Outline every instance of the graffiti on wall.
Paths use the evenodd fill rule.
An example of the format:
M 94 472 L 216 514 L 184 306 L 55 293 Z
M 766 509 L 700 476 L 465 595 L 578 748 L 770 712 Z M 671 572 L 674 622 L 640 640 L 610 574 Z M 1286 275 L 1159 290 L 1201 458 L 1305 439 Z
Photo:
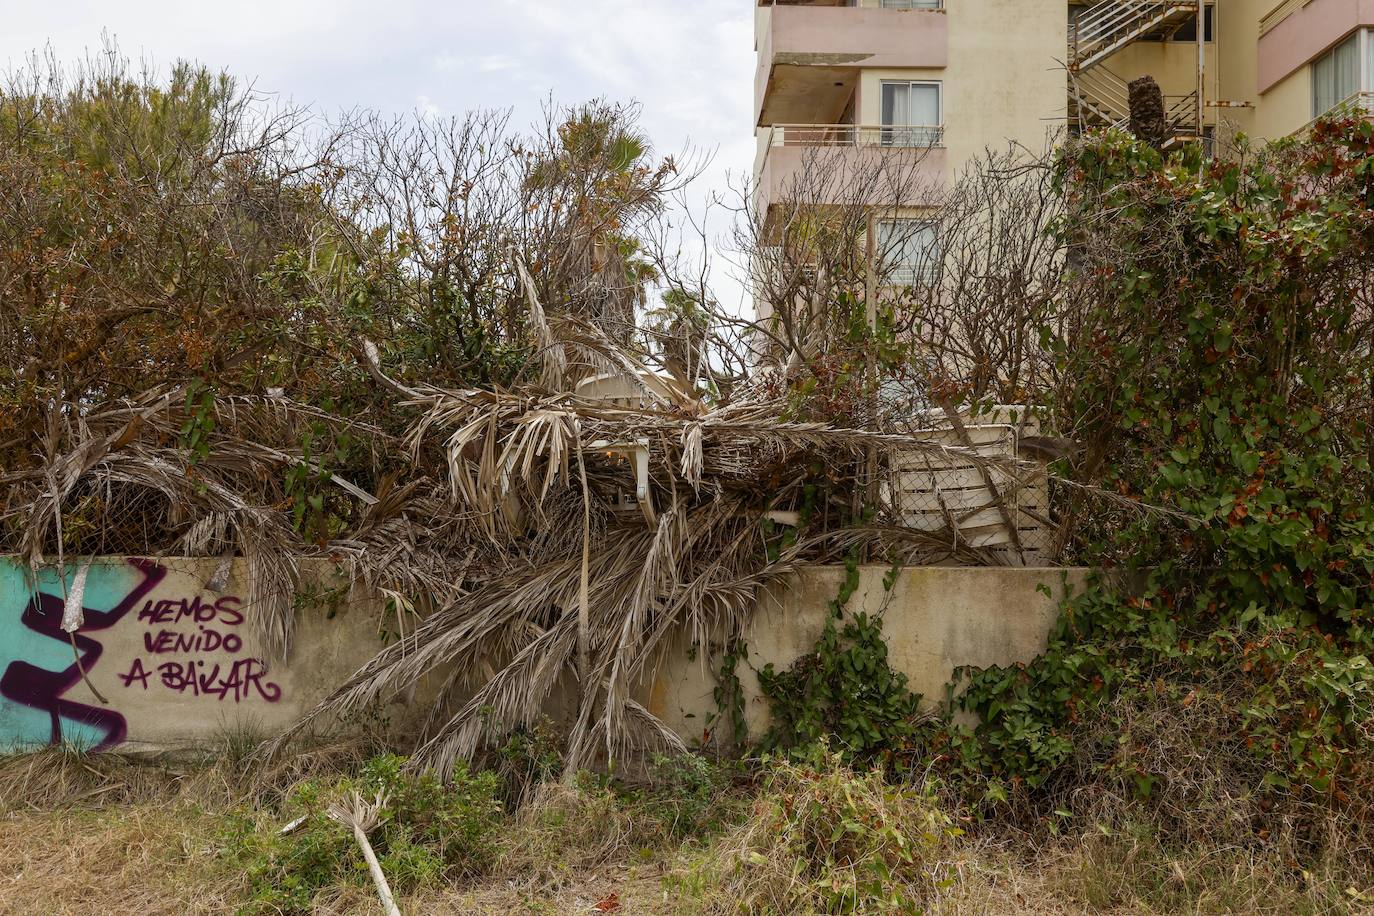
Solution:
M 91 565 L 83 592 L 84 624 L 72 635 L 61 629 L 65 594 L 72 588 L 75 569 L 68 568 L 62 581 L 55 570 L 45 570 L 34 585 L 14 563 L 0 565 L 0 750 L 63 743 L 98 749 L 109 749 L 130 737 L 129 711 L 195 703 L 206 704 L 275 703 L 282 697 L 282 686 L 270 679 L 266 664 L 250 652 L 243 628 L 246 622 L 242 601 L 234 595 L 205 596 L 185 577 L 168 577 L 168 570 L 151 560 L 129 559 Z
M 205 601 L 199 595 L 188 598 L 168 598 L 146 602 L 137 617 L 146 626 L 141 639 L 147 658 L 135 656 L 127 672 L 118 676 L 124 688 L 150 689 L 150 682 L 177 693 L 240 702 L 254 697 L 274 703 L 282 696 L 280 686 L 266 679 L 267 666 L 256 657 L 239 657 L 244 645 L 243 637 L 233 630 L 245 622 L 241 600 L 234 596 L 222 596 L 213 601 Z M 168 654 L 175 656 L 171 661 L 155 661 Z M 232 657 L 226 661 L 216 660 L 225 655 Z

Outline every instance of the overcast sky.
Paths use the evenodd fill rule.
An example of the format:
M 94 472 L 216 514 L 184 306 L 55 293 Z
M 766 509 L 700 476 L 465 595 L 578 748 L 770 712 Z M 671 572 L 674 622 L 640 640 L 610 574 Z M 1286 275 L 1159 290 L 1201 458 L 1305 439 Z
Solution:
M 676 153 L 688 142 L 716 153 L 701 190 L 724 187 L 726 170 L 741 174 L 751 167 L 754 148 L 751 127 L 753 65 L 751 3 L 745 0 L 451 0 L 445 2 L 330 0 L 1 0 L 0 61 L 16 67 L 31 52 L 50 44 L 59 59 L 70 60 L 99 49 L 106 32 L 126 55 L 164 65 L 185 57 L 253 82 L 257 88 L 331 114 L 358 106 L 396 113 L 418 110 L 450 115 L 482 107 L 514 108 L 516 124 L 534 122 L 551 92 L 556 102 L 573 103 L 595 98 L 643 103 L 643 124 L 660 153 Z

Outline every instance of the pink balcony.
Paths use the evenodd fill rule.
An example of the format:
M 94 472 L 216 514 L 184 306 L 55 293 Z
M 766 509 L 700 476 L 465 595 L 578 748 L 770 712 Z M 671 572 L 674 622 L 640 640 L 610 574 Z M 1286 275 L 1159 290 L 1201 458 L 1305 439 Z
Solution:
M 772 5 L 767 24 L 759 36 L 755 94 L 756 121 L 761 127 L 781 123 L 821 123 L 838 120 L 857 85 L 859 68 L 944 68 L 948 61 L 948 18 L 942 10 L 911 10 L 813 5 Z
M 1292 73 L 1312 60 L 1357 28 L 1364 26 L 1374 26 L 1374 0 L 1291 0 L 1272 11 L 1261 20 L 1258 59 L 1258 90 L 1264 93 Z
M 856 205 L 870 207 L 919 207 L 929 205 L 944 186 L 947 170 L 947 152 L 943 145 L 943 126 L 912 126 L 792 125 L 775 125 L 761 136 L 754 203 L 758 213 L 766 217 L 772 205 L 788 202 L 803 206 Z

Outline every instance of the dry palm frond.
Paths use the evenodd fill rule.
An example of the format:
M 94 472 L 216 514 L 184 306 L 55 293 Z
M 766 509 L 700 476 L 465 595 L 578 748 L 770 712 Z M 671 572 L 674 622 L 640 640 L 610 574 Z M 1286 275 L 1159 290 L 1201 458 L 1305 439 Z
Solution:
M 509 253 L 517 269 L 521 287 L 524 291 L 528 306 L 529 322 L 537 349 L 541 358 L 541 371 L 539 382 L 542 387 L 552 390 L 559 390 L 564 387 L 567 368 L 567 357 L 562 343 L 554 338 L 546 315 L 537 295 L 536 286 L 519 254 L 512 248 Z
M 575 766 L 677 741 L 634 697 L 680 636 L 708 650 L 738 633 L 765 589 L 806 562 L 833 562 L 851 551 L 905 561 L 999 563 L 999 555 L 961 541 L 955 511 L 942 531 L 912 530 L 893 511 L 855 528 L 867 468 L 903 453 L 974 467 L 1011 494 L 1034 465 L 947 443 L 946 430 L 907 430 L 865 414 L 845 424 L 803 421 L 774 385 L 742 386 L 732 400 L 709 411 L 676 385 L 652 383 L 647 356 L 587 313 L 540 295 L 539 264 L 511 250 L 508 277 L 523 304 L 517 343 L 533 355 L 522 384 L 445 387 L 383 366 L 384 349 L 364 339 L 351 370 L 371 405 L 351 414 L 272 395 L 225 394 L 209 408 L 185 401 L 186 386 L 163 385 L 97 406 L 51 404 L 33 462 L 0 472 L 0 538 L 34 567 L 52 553 L 179 553 L 245 560 L 243 593 L 265 652 L 289 654 L 301 559 L 326 556 L 363 591 L 386 598 L 400 635 L 274 744 L 430 682 L 438 692 L 415 760 L 440 767 L 548 714 L 555 694 L 576 687 L 568 747 Z M 318 435 L 355 444 L 348 467 L 331 467 L 310 444 Z M 594 398 L 578 383 L 609 372 L 633 396 Z M 313 481 L 315 505 L 328 505 L 326 524 L 305 523 L 299 480 Z M 771 535 L 762 519 L 778 512 L 808 521 L 789 539 Z M 199 451 L 186 446 L 185 431 L 199 424 L 207 431 Z
M 422 607 L 426 614 L 399 627 L 400 636 L 280 740 L 434 680 L 440 693 L 416 761 L 444 767 L 496 737 L 541 719 L 561 685 L 580 683 L 569 746 L 578 765 L 673 740 L 633 698 L 679 633 L 706 647 L 739 630 L 764 588 L 806 561 L 838 557 L 858 545 L 903 557 L 998 562 L 944 534 L 879 525 L 823 530 L 771 555 L 758 522 L 767 509 L 796 505 L 807 466 L 856 467 L 871 450 L 913 452 L 995 467 L 998 474 L 1015 478 L 1019 464 L 943 443 L 935 436 L 791 421 L 776 401 L 742 400 L 705 415 L 646 387 L 638 401 L 605 401 L 534 386 L 520 391 L 453 389 L 395 382 L 375 362 L 377 350 L 365 344 L 373 377 L 415 415 L 405 439 L 414 468 L 403 483 L 392 477 L 371 493 L 340 478 L 329 480 L 339 498 L 352 505 L 353 523 L 325 544 L 305 543 L 282 503 L 283 495 L 261 485 L 294 465 L 313 471 L 318 465 L 288 444 L 297 412 L 265 398 L 228 404 L 208 456 L 192 463 L 184 451 L 155 444 L 173 434 L 185 411 L 164 401 L 86 419 L 81 446 L 52 461 L 50 472 L 23 479 L 47 508 L 46 520 L 83 485 L 157 494 L 170 510 L 160 524 L 172 534 L 168 545 L 192 553 L 238 553 L 247 560 L 249 612 L 268 652 L 288 652 L 300 557 L 328 554 L 357 582 L 390 597 L 398 616 Z M 567 345 L 569 373 L 584 356 L 638 379 L 639 364 L 595 327 L 550 318 L 547 332 Z M 616 496 L 638 486 L 626 448 L 648 454 L 648 498 L 659 509 L 655 522 L 611 510 Z M 790 481 L 780 488 L 761 488 L 759 476 L 769 470 Z M 133 414 L 141 417 L 142 434 L 118 443 Z
M 327 816 L 351 830 L 367 864 L 383 909 L 388 916 L 401 916 L 388 881 L 368 837 L 368 833 L 378 824 L 380 813 L 389 799 L 379 792 L 371 802 L 364 801 L 355 789 L 347 799 L 333 803 L 327 809 Z

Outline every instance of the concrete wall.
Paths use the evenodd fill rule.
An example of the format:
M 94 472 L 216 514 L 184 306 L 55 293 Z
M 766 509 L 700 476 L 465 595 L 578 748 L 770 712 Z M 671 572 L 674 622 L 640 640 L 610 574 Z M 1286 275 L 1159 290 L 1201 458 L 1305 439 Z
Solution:
M 302 577 L 306 600 L 297 612 L 294 651 L 284 663 L 267 658 L 253 637 L 250 608 L 242 598 L 244 569 L 237 562 L 223 592 L 206 588 L 218 565 L 216 560 L 99 558 L 89 569 L 84 600 L 85 623 L 76 635 L 79 669 L 67 634 L 61 630 L 63 584 L 51 570 L 41 576 L 33 593 L 20 566 L 0 557 L 0 752 L 35 748 L 59 741 L 90 748 L 132 751 L 205 747 L 240 729 L 262 738 L 281 732 L 382 648 L 380 608 L 375 600 L 348 588 L 327 563 L 305 564 Z M 889 593 L 882 586 L 887 567 L 864 567 L 847 611 L 883 613 L 892 662 L 931 705 L 940 702 L 955 667 L 1028 661 L 1043 648 L 1067 586 L 1081 588 L 1085 571 L 1044 569 L 906 568 Z M 814 567 L 767 591 L 745 634 L 749 661 L 740 667 L 751 734 L 767 729 L 767 709 L 754 672 L 770 662 L 781 670 L 813 648 L 846 573 L 840 567 Z M 641 702 L 689 741 L 699 740 L 716 709 L 709 661 L 693 654 L 685 638 L 665 656 L 659 674 L 640 690 Z M 68 569 L 64 586 L 71 589 L 76 569 Z
M 1197 44 L 1191 41 L 1140 41 L 1129 44 L 1105 60 L 1104 65 L 1113 73 L 1128 83 L 1142 76 L 1153 76 L 1166 96 L 1188 95 L 1197 91 Z M 1204 44 L 1206 93 L 1209 102 L 1222 96 L 1218 79 L 1220 54 L 1215 41 Z M 1210 125 L 1216 123 L 1217 109 L 1209 108 L 1204 110 L 1204 123 Z
M 1225 140 L 1240 132 L 1255 137 L 1255 115 L 1259 101 L 1258 80 L 1258 45 L 1261 17 L 1272 5 L 1272 0 L 1230 0 L 1214 7 L 1214 32 L 1219 40 L 1215 48 L 1215 62 L 1209 71 L 1208 92 L 1209 98 L 1235 104 L 1214 111 L 1219 134 Z
M 1280 139 L 1298 130 L 1312 119 L 1312 88 L 1310 68 L 1303 67 L 1296 70 L 1283 80 L 1268 89 L 1261 98 L 1261 102 L 1257 107 L 1253 123 L 1255 136 L 1267 140 Z
M 20 565 L 0 557 L 0 751 L 36 747 L 59 741 L 90 748 L 136 750 L 208 745 L 227 733 L 244 730 L 265 735 L 280 732 L 363 664 L 382 646 L 377 603 L 352 593 L 327 563 L 303 564 L 303 595 L 314 596 L 297 612 L 295 650 L 286 664 L 268 659 L 253 635 L 251 607 L 242 599 L 244 566 L 234 563 L 224 592 L 212 592 L 206 586 L 218 567 L 217 560 L 99 558 L 90 566 L 83 597 L 85 623 L 75 636 L 80 668 L 68 635 L 60 629 L 65 591 L 54 569 L 41 574 L 33 592 Z M 71 589 L 77 570 L 68 568 L 64 587 Z
M 951 164 L 956 174 L 966 162 L 987 147 L 1003 150 L 1011 140 L 1040 152 L 1050 132 L 1064 128 L 1067 102 L 1066 75 L 1060 63 L 1067 53 L 1067 16 L 1065 4 L 1054 0 L 961 0 L 946 4 L 950 21 L 950 63 L 946 70 L 945 126 Z
M 955 668 L 966 665 L 988 666 L 1030 661 L 1044 649 L 1066 591 L 1082 590 L 1089 571 L 1081 569 L 906 568 L 898 576 L 890 593 L 882 587 L 889 567 L 861 567 L 859 587 L 847 606 L 846 613 L 883 613 L 891 666 L 907 675 L 911 689 L 922 696 L 927 707 L 943 703 Z M 744 635 L 748 661 L 737 668 L 745 698 L 745 714 L 751 737 L 759 737 L 768 727 L 768 706 L 760 691 L 756 672 L 770 662 L 780 671 L 811 650 L 825 627 L 829 602 L 836 597 L 845 577 L 844 568 L 827 566 L 807 569 L 767 593 Z M 715 707 L 713 696 L 715 682 L 707 659 L 690 660 L 684 645 L 673 652 L 646 692 L 646 706 L 679 734 L 699 740 Z

